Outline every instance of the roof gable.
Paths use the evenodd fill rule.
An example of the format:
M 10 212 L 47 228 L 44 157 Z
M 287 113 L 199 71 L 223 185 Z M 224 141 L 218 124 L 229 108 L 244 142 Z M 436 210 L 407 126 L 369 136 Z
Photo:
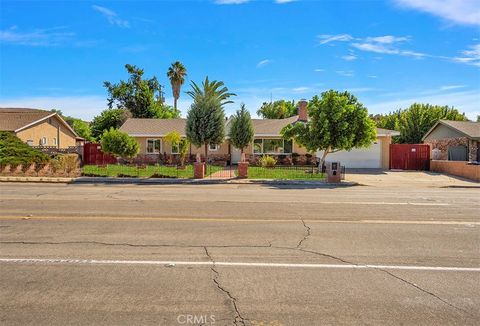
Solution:
M 462 121 L 440 120 L 423 136 L 422 141 L 426 139 L 430 134 L 440 126 L 443 126 L 451 129 L 457 132 L 466 137 L 473 139 L 480 139 L 480 122 Z

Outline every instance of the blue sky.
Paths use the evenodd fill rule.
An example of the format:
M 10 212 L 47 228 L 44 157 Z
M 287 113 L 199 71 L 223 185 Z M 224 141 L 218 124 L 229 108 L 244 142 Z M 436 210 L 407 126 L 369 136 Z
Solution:
M 190 80 L 200 81 L 207 75 L 212 79 L 223 80 L 230 90 L 238 94 L 233 105 L 227 107 L 227 114 L 231 114 L 243 101 L 253 114 L 265 100 L 309 98 L 327 89 L 350 90 L 375 114 L 407 107 L 415 101 L 456 106 L 473 120 L 480 111 L 480 0 L 293 1 L 281 0 L 256 1 L 252 0 L 172 1 L 0 1 L 0 107 L 12 106 L 60 109 L 70 115 L 90 119 L 106 107 L 106 93 L 102 82 L 128 78 L 123 67 L 127 62 L 144 68 L 147 76 L 156 75 L 166 87 L 167 103 L 172 104 L 171 90 L 165 72 L 172 61 L 181 60 L 188 69 L 188 80 L 182 91 L 179 105 L 184 116 L 190 104 L 186 92 Z

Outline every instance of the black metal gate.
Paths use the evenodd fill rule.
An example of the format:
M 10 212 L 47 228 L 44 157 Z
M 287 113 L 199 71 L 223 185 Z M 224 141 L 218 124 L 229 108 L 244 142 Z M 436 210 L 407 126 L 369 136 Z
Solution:
M 229 179 L 234 178 L 238 175 L 236 174 L 237 166 L 235 165 L 224 163 L 219 163 L 217 164 L 214 162 L 210 163 L 208 163 L 206 167 L 206 173 L 205 177 L 207 178 L 214 179 Z

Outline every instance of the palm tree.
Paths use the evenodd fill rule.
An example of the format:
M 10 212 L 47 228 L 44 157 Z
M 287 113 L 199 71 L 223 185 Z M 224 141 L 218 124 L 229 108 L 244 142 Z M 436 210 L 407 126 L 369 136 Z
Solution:
M 224 86 L 224 82 L 215 80 L 210 82 L 207 76 L 202 83 L 201 87 L 193 81 L 191 83 L 192 90 L 185 92 L 195 101 L 202 99 L 217 99 L 222 107 L 226 104 L 234 102 L 227 99 L 232 96 L 236 96 L 236 94 L 228 92 L 228 87 Z
M 175 111 L 177 108 L 177 101 L 180 96 L 180 91 L 181 87 L 184 83 L 185 79 L 185 76 L 187 76 L 187 70 L 183 64 L 179 61 L 175 61 L 177 62 L 172 63 L 167 72 L 167 76 L 170 80 L 171 85 L 174 99 L 174 105 Z

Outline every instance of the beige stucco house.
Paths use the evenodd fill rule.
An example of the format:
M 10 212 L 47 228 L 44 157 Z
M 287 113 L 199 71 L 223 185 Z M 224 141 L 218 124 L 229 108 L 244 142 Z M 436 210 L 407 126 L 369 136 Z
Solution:
M 76 146 L 76 143 L 79 138 L 72 128 L 55 112 L 34 109 L 22 108 L 0 108 L 0 131 L 8 131 L 13 133 L 23 141 L 31 146 L 54 147 L 60 149 Z
M 297 160 L 303 162 L 314 162 L 321 153 L 310 153 L 303 147 L 293 141 L 284 140 L 281 136 L 281 131 L 286 125 L 308 120 L 306 102 L 299 102 L 298 115 L 283 119 L 252 119 L 254 130 L 254 141 L 243 150 L 251 163 L 263 155 L 274 155 L 285 164 Z M 167 143 L 163 138 L 173 130 L 185 138 L 186 119 L 132 119 L 127 120 L 120 129 L 136 139 L 140 146 L 140 156 L 153 159 L 157 158 L 162 154 L 178 154 L 178 148 Z M 338 152 L 329 155 L 328 159 L 338 161 L 349 168 L 389 168 L 390 144 L 393 136 L 400 134 L 396 131 L 377 128 L 377 139 L 369 148 Z M 238 163 L 241 159 L 241 152 L 231 144 L 227 136 L 222 144 L 208 146 L 208 154 L 210 158 L 216 158 L 234 163 Z M 190 145 L 189 155 L 204 154 L 204 149 Z M 225 128 L 228 134 L 230 120 L 225 120 Z

